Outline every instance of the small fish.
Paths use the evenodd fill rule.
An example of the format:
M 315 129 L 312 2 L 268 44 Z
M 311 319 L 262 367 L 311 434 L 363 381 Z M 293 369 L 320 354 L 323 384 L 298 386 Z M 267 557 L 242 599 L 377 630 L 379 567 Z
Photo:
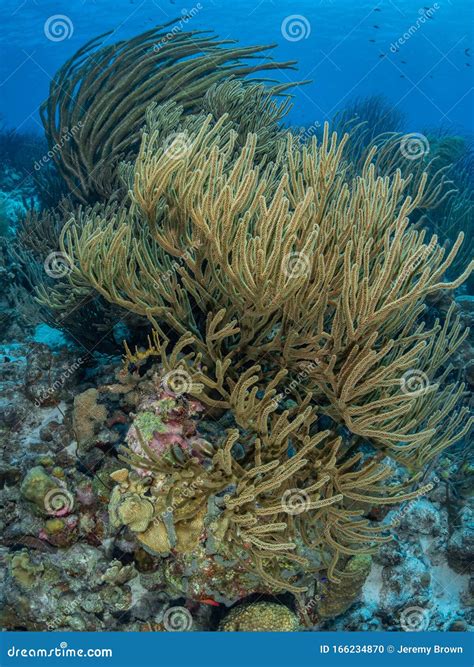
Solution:
M 220 603 L 219 603 L 212 599 L 208 598 L 203 598 L 205 599 L 200 599 L 199 602 L 205 604 L 213 606 L 220 606 Z
M 369 42 L 374 43 L 375 43 L 376 40 L 372 39 L 369 39 Z
M 405 79 L 406 78 L 405 75 L 401 74 L 403 75 L 400 75 L 400 79 L 401 78 Z
M 374 25 L 373 28 L 378 29 L 379 29 L 379 26 L 378 25 Z
M 466 63 L 464 64 L 468 67 L 471 67 L 470 63 Z
M 470 51 L 470 47 L 469 47 L 465 49 L 464 52 L 467 57 L 471 57 Z
M 380 55 L 379 53 L 379 58 L 385 58 L 386 56 L 386 54 L 382 53 Z
M 381 9 L 377 7 L 372 11 L 379 12 L 381 11 Z

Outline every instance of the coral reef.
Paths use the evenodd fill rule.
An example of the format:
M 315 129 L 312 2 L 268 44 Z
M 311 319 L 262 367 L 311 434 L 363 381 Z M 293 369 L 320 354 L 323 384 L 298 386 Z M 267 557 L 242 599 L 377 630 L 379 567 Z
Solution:
M 175 551 L 168 556 L 149 555 L 140 541 L 142 525 L 111 526 L 107 508 L 113 497 L 122 497 L 123 480 L 132 478 L 149 489 L 146 469 L 125 466 L 115 456 L 116 443 L 123 442 L 139 456 L 140 439 L 132 424 L 143 412 L 156 412 L 156 422 L 148 416 L 141 422 L 144 438 L 165 454 L 164 463 L 173 468 L 192 443 L 204 469 L 210 454 L 219 449 L 225 428 L 232 424 L 228 410 L 217 421 L 201 408 L 199 400 L 170 391 L 173 377 L 162 382 L 156 375 L 156 366 L 139 373 L 117 370 L 118 360 L 99 356 L 85 377 L 75 372 L 63 383 L 55 383 L 53 402 L 37 404 L 33 398 L 42 394 L 40 372 L 57 378 L 76 362 L 78 351 L 68 347 L 48 351 L 38 343 L 24 342 L 0 368 L 8 390 L 1 406 L 4 449 L 0 477 L 0 503 L 2 507 L 2 535 L 0 553 L 6 571 L 0 590 L 2 598 L 2 626 L 12 629 L 49 630 L 166 630 L 163 619 L 186 599 L 187 613 L 192 617 L 193 629 L 217 629 L 225 620 L 225 607 L 246 598 L 253 587 L 262 586 L 247 570 L 236 576 L 236 563 L 223 563 L 214 553 L 195 556 Z M 339 585 L 329 581 L 325 569 L 306 578 L 308 591 L 278 601 L 294 610 L 301 628 L 326 629 L 399 629 L 402 611 L 413 604 L 425 609 L 429 630 L 471 625 L 468 569 L 469 515 L 466 504 L 469 490 L 465 460 L 455 448 L 447 451 L 438 463 L 438 481 L 432 480 L 426 495 L 395 508 L 382 520 L 394 537 L 375 554 L 366 580 L 368 557 L 356 556 L 358 577 L 342 578 Z M 107 419 L 88 450 L 77 457 L 73 424 L 74 398 L 92 386 L 99 388 L 98 403 L 107 407 Z M 168 503 L 183 527 L 187 524 L 182 512 L 195 486 L 180 483 Z M 37 475 L 46 483 L 34 503 L 23 495 Z M 290 623 L 294 617 L 285 607 L 278 611 Z M 237 461 L 242 461 L 243 449 L 239 446 L 232 449 Z M 26 357 L 37 370 L 27 378 Z M 393 469 L 398 479 L 403 477 L 403 466 Z M 45 496 L 55 502 L 45 511 Z M 332 609 L 336 617 L 322 615 L 325 609 Z M 146 503 L 156 502 L 152 495 L 144 495 Z M 448 509 L 445 498 L 455 492 Z M 297 497 L 294 509 L 299 512 L 301 499 Z M 298 519 L 299 514 L 287 514 L 288 520 Z M 195 565 L 205 565 L 199 574 Z M 345 568 L 353 569 L 350 558 Z M 336 609 L 333 600 L 342 601 Z M 348 611 L 339 613 L 349 603 Z
M 474 373 L 467 360 L 471 352 L 472 299 L 462 293 L 473 268 L 462 232 L 470 210 L 467 179 L 452 183 L 450 160 L 462 160 L 466 150 L 454 138 L 433 138 L 433 155 L 416 163 L 400 162 L 401 120 L 380 100 L 369 103 L 373 126 L 350 122 L 354 109 L 341 118 L 339 135 L 326 124 L 317 138 L 283 129 L 281 123 L 291 103 L 275 99 L 289 86 L 247 81 L 244 75 L 293 63 L 243 63 L 268 47 L 238 48 L 196 32 L 166 32 L 163 26 L 132 39 L 105 47 L 102 36 L 86 44 L 57 73 L 41 114 L 57 171 L 70 195 L 49 211 L 30 208 L 18 225 L 16 242 L 2 244 L 1 276 L 7 313 L 33 289 L 43 318 L 70 334 L 68 339 L 47 328 L 5 324 L 5 338 L 17 327 L 18 344 L 3 346 L 2 378 L 6 390 L 0 406 L 4 460 L 0 469 L 3 534 L 0 551 L 6 567 L 1 589 L 4 627 L 20 629 L 117 630 L 169 630 L 173 615 L 188 629 L 267 630 L 396 628 L 402 624 L 411 603 L 427 609 L 427 628 L 440 629 L 468 627 L 468 570 L 473 552 L 466 498 L 472 489 L 472 472 L 466 452 L 472 422 L 468 392 Z M 425 215 L 450 218 L 460 232 L 450 244 L 429 233 Z M 456 610 L 443 597 L 440 582 L 456 575 Z M 60 257 L 60 271 L 46 272 L 41 269 L 47 256 Z M 114 342 L 106 350 L 115 353 L 125 337 L 124 357 L 103 355 L 102 340 Z
M 350 133 L 351 139 L 347 149 L 350 156 L 350 161 L 354 163 L 360 162 L 362 156 L 367 154 L 373 144 L 380 144 L 381 139 L 390 134 L 401 133 L 406 122 L 404 115 L 398 108 L 394 107 L 384 95 L 374 95 L 363 98 L 355 98 L 342 110 L 335 114 L 331 124 L 334 130 L 341 136 L 346 133 Z
M 210 86 L 230 77 L 240 77 L 260 71 L 293 67 L 294 62 L 280 63 L 269 60 L 258 64 L 245 65 L 243 61 L 271 48 L 267 46 L 245 47 L 228 46 L 231 40 L 219 40 L 200 31 L 168 31 L 174 20 L 131 39 L 114 44 L 102 45 L 109 32 L 91 40 L 61 67 L 51 83 L 49 96 L 41 108 L 41 115 L 48 143 L 58 170 L 75 198 L 84 203 L 111 197 L 118 186 L 117 169 L 121 160 L 131 159 L 138 149 L 146 108 L 153 102 L 158 103 L 173 99 L 190 111 L 196 110 Z M 271 88 L 276 94 L 293 85 L 284 84 Z
M 161 133 L 163 109 L 150 107 L 137 163 L 122 170 L 132 193 L 129 209 L 103 216 L 92 210 L 79 225 L 72 219 L 63 230 L 61 246 L 74 268 L 69 279 L 86 281 L 108 301 L 150 319 L 155 328 L 154 342 L 144 354 L 128 355 L 129 363 L 139 364 L 151 356 L 160 358 L 164 372 L 179 383 L 175 392 L 199 399 L 214 416 L 231 409 L 236 424 L 214 453 L 184 447 L 172 467 L 155 442 L 158 427 L 125 456 L 132 466 L 153 473 L 150 488 L 127 477 L 120 480 L 127 522 L 152 535 L 156 553 L 166 556 L 171 549 L 194 552 L 200 539 L 208 555 L 210 538 L 221 559 L 245 564 L 271 590 L 305 591 L 304 574 L 327 568 L 329 580 L 339 582 L 339 562 L 359 553 L 370 553 L 386 538 L 364 518 L 364 508 L 408 499 L 424 492 L 408 488 L 418 481 L 424 466 L 470 430 L 467 408 L 455 409 L 464 387 L 446 380 L 451 368 L 445 363 L 467 337 L 450 307 L 443 326 L 437 320 L 430 330 L 419 323 L 425 297 L 441 290 L 456 289 L 470 273 L 471 266 L 453 282 L 441 281 L 462 243 L 462 234 L 449 253 L 409 225 L 409 216 L 424 198 L 427 176 L 423 174 L 412 197 L 404 195 L 411 178 L 376 176 L 376 168 L 367 160 L 361 175 L 353 178 L 342 159 L 347 135 L 340 140 L 325 127 L 323 139 L 304 146 L 289 134 L 279 142 L 277 161 L 260 165 L 255 153 L 259 135 L 250 134 L 241 149 L 225 115 L 217 120 L 202 115 L 183 118 L 183 108 L 166 106 L 167 118 L 173 110 L 186 148 L 176 160 L 175 143 L 163 149 Z M 198 484 L 180 516 L 178 475 Z M 407 475 L 401 484 L 390 483 L 391 467 L 382 461 L 388 455 L 406 466 Z M 352 437 L 345 439 L 334 429 L 318 430 L 316 412 L 347 428 Z M 284 500 L 292 494 L 304 496 L 303 511 L 290 521 Z M 380 454 L 368 463 L 356 443 L 369 442 Z M 178 338 L 169 354 L 164 322 Z M 164 521 L 164 497 L 179 505 Z M 181 520 L 189 542 L 185 548 L 177 535 Z M 281 405 L 281 392 L 286 390 L 294 406 Z M 413 389 L 410 383 L 413 374 L 427 385 Z M 242 461 L 235 459 L 235 445 L 243 449 Z M 121 515 L 113 504 L 111 510 L 117 525 Z M 297 377 L 304 370 L 303 396 Z M 185 519 L 192 505 L 192 527 Z M 168 273 L 170 279 L 158 281 L 154 277 Z
M 463 137 L 440 130 L 425 130 L 424 133 L 404 133 L 405 118 L 382 95 L 355 100 L 333 119 L 333 128 L 340 134 L 348 132 L 350 136 L 344 155 L 359 173 L 367 160 L 373 162 L 378 174 L 388 176 L 398 170 L 412 181 L 411 187 L 416 189 L 424 172 L 429 173 L 431 185 L 427 190 L 418 207 L 412 214 L 412 221 L 438 236 L 440 244 L 450 247 L 461 232 L 465 234 L 465 242 L 447 271 L 448 277 L 455 277 L 464 271 L 472 258 L 473 252 L 472 234 L 470 229 L 474 194 L 473 167 L 473 151 L 471 143 Z M 472 292 L 472 274 L 467 279 L 468 290 Z M 410 141 L 415 152 L 410 155 Z
M 317 608 L 316 615 L 317 619 L 334 618 L 344 613 L 354 602 L 359 597 L 362 587 L 366 580 L 371 567 L 371 560 L 370 556 L 356 556 L 349 560 L 344 569 L 345 578 L 337 585 L 327 581 L 320 586 L 320 600 L 319 604 L 314 606 Z
M 92 41 L 77 52 L 58 72 L 51 85 L 50 95 L 43 105 L 41 112 L 50 149 L 35 164 L 33 177 L 36 189 L 34 205 L 24 210 L 17 227 L 15 254 L 30 291 L 39 289 L 42 299 L 41 318 L 50 324 L 64 329 L 72 339 L 90 347 L 92 343 L 104 351 L 115 352 L 125 336 L 118 333 L 113 326 L 120 320 L 127 337 L 135 343 L 142 343 L 150 331 L 143 319 L 108 302 L 76 275 L 74 285 L 63 279 L 70 269 L 57 244 L 65 222 L 72 216 L 77 220 L 85 215 L 80 203 L 97 202 L 93 212 L 102 218 L 120 211 L 118 202 L 126 198 L 126 185 L 119 176 L 121 160 L 134 159 L 139 148 L 141 132 L 148 106 L 165 100 L 160 128 L 162 140 L 170 145 L 179 133 L 178 118 L 174 111 L 178 100 L 183 105 L 185 113 L 202 112 L 218 117 L 223 113 L 229 114 L 229 122 L 243 145 L 248 132 L 256 132 L 259 138 L 258 149 L 260 153 L 271 154 L 283 133 L 278 123 L 290 107 L 287 89 L 299 84 L 260 83 L 243 77 L 264 70 L 293 68 L 294 62 L 282 63 L 274 62 L 265 54 L 270 47 L 261 46 L 241 48 L 230 46 L 231 42 L 193 32 L 168 32 L 166 24 L 133 39 L 103 47 L 104 35 Z M 123 81 L 135 83 L 133 95 Z M 244 64 L 260 54 L 259 63 Z M 52 263 L 52 271 L 44 270 Z
M 449 245 L 460 232 L 464 233 L 466 240 L 447 274 L 451 276 L 464 270 L 473 256 L 474 244 L 471 227 L 474 210 L 474 183 L 473 168 L 474 152 L 472 146 L 459 136 L 430 136 L 430 151 L 434 156 L 438 164 L 444 165 L 446 172 L 452 183 L 454 190 L 441 206 L 431 211 L 427 211 L 422 223 L 430 230 L 438 235 L 443 245 Z M 472 294 L 473 288 L 473 278 L 471 273 L 466 282 L 467 290 Z

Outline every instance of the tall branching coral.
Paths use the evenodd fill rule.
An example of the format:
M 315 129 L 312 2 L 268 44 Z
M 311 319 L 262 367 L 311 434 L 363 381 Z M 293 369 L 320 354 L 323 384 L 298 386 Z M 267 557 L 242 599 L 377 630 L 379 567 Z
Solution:
M 133 158 L 137 152 L 146 109 L 151 102 L 160 103 L 173 100 L 188 112 L 198 112 L 208 89 L 231 76 L 239 78 L 256 72 L 294 67 L 294 62 L 277 63 L 264 55 L 273 46 L 236 47 L 231 40 L 219 40 L 201 31 L 167 30 L 175 21 L 171 21 L 131 39 L 111 44 L 107 43 L 110 32 L 93 39 L 85 45 L 60 68 L 51 83 L 49 96 L 40 109 L 41 116 L 47 139 L 57 167 L 74 197 L 82 203 L 90 203 L 100 199 L 108 199 L 118 187 L 117 170 L 120 161 Z M 269 85 L 269 91 L 278 94 L 289 88 L 292 84 Z M 263 53 L 263 62 L 245 65 L 245 60 L 254 58 Z
M 463 246 L 448 270 L 448 277 L 458 275 L 464 271 L 472 257 L 472 244 L 469 224 L 472 217 L 473 191 L 472 172 L 472 148 L 463 137 L 448 134 L 444 131 L 433 131 L 425 130 L 425 134 L 402 132 L 403 118 L 395 108 L 391 107 L 383 97 L 376 96 L 355 101 L 334 118 L 334 127 L 339 133 L 347 132 L 350 136 L 345 153 L 346 160 L 351 164 L 354 174 L 360 173 L 367 161 L 372 161 L 378 175 L 393 175 L 398 168 L 404 177 L 411 179 L 411 193 L 417 190 L 424 173 L 428 174 L 428 186 L 418 208 L 411 216 L 411 221 L 440 237 L 440 244 L 450 246 L 462 231 L 466 237 Z M 472 276 L 468 279 L 467 286 L 471 292 Z
M 301 574 L 324 566 L 335 581 L 342 575 L 337 563 L 353 554 L 370 552 L 383 537 L 379 526 L 371 526 L 364 513 L 373 504 L 394 503 L 421 493 L 410 489 L 426 462 L 464 435 L 471 425 L 465 410 L 456 408 L 464 387 L 448 383 L 449 357 L 467 336 L 451 311 L 445 321 L 426 330 L 420 318 L 426 296 L 441 289 L 454 289 L 465 280 L 473 266 L 449 283 L 442 279 L 463 242 L 461 234 L 450 253 L 409 224 L 409 217 L 426 195 L 427 175 L 421 175 L 416 187 L 397 170 L 392 176 L 380 176 L 371 158 L 356 177 L 343 155 L 348 136 L 340 139 L 325 126 L 322 138 L 304 145 L 290 134 L 280 139 L 272 161 L 257 157 L 259 135 L 249 134 L 241 147 L 229 117 L 200 116 L 183 119 L 172 144 L 163 143 L 160 133 L 160 108 L 151 108 L 136 163 L 121 170 L 130 190 L 130 207 L 104 215 L 90 210 L 81 226 L 72 218 L 62 232 L 61 247 L 73 264 L 70 281 L 86 281 L 108 301 L 148 318 L 155 326 L 155 339 L 145 356 L 156 355 L 167 373 L 178 371 L 191 378 L 185 393 L 198 398 L 215 417 L 230 409 L 236 422 L 205 470 L 216 483 L 202 501 L 217 493 L 220 505 L 213 524 L 227 557 L 238 557 L 274 589 L 299 590 Z M 128 458 L 136 468 L 164 470 L 151 449 L 143 446 L 142 456 Z M 344 439 L 318 428 L 318 413 L 347 428 L 353 437 Z M 391 484 L 392 469 L 382 460 L 389 455 L 408 469 L 404 485 Z M 282 500 L 296 490 L 306 498 L 305 508 L 295 519 Z M 358 439 L 371 444 L 375 453 L 370 461 L 354 446 Z M 245 458 L 239 461 L 232 455 L 235 442 L 245 442 Z M 156 507 L 162 502 L 159 490 L 152 494 Z M 283 394 L 292 398 L 291 406 L 281 399 Z M 413 387 L 412 374 L 423 382 Z
M 218 387 L 222 398 L 220 405 L 233 411 L 238 428 L 229 429 L 225 438 L 213 451 L 196 449 L 178 466 L 163 460 L 140 436 L 140 454 L 130 451 L 122 459 L 133 468 L 145 470 L 160 481 L 148 489 L 141 501 L 152 505 L 153 523 L 132 528 L 142 543 L 164 557 L 173 549 L 178 553 L 198 554 L 203 545 L 196 537 L 205 535 L 204 548 L 233 566 L 237 574 L 246 569 L 253 578 L 255 590 L 280 591 L 304 592 L 315 572 L 326 568 L 335 582 L 341 575 L 338 569 L 339 560 L 358 553 L 372 554 L 377 544 L 387 540 L 382 527 L 372 525 L 364 516 L 364 508 L 352 506 L 354 500 L 369 503 L 391 503 L 416 496 L 420 491 L 410 492 L 403 486 L 382 487 L 381 483 L 391 474 L 389 469 L 374 461 L 360 465 L 360 457 L 349 456 L 341 437 L 332 437 L 329 430 L 312 433 L 316 418 L 314 409 L 308 405 L 292 410 L 279 411 L 275 390 L 284 375 L 283 370 L 259 392 L 257 384 L 261 368 L 254 366 L 244 372 L 231 390 L 224 380 L 216 382 L 190 360 L 192 355 L 182 355 L 186 341 L 181 341 L 169 355 L 155 334 L 155 347 L 148 350 L 160 356 L 165 368 L 173 374 L 184 364 L 192 374 L 194 390 L 208 403 L 208 397 L 200 391 L 200 381 L 207 390 Z M 136 484 L 127 477 L 125 485 L 116 494 L 112 504 L 114 518 L 123 503 L 130 503 L 130 491 L 136 496 Z M 237 444 L 247 452 L 245 459 L 238 461 L 233 454 Z M 189 545 L 191 530 L 196 535 Z M 128 359 L 140 363 L 134 355 Z
M 227 113 L 232 123 L 232 127 L 238 133 L 238 144 L 244 144 L 248 134 L 253 133 L 257 135 L 257 158 L 275 159 L 278 152 L 279 140 L 286 134 L 281 128 L 280 123 L 291 109 L 290 98 L 286 97 L 283 102 L 278 102 L 267 86 L 231 78 L 222 83 L 213 85 L 208 91 L 203 101 L 202 109 L 204 113 L 210 113 L 217 120 Z
M 446 136 L 438 139 L 433 148 L 443 161 L 449 166 L 448 173 L 451 179 L 454 190 L 441 206 L 432 211 L 428 211 L 419 223 L 439 235 L 441 244 L 450 245 L 460 232 L 465 233 L 466 239 L 461 250 L 456 257 L 448 272 L 450 276 L 461 273 L 469 263 L 473 255 L 474 242 L 471 230 L 474 211 L 474 180 L 473 176 L 474 154 L 472 146 L 468 145 L 459 137 Z M 472 274 L 467 282 L 468 291 L 472 294 L 473 280 Z
M 390 133 L 401 132 L 406 122 L 405 116 L 398 108 L 393 105 L 389 99 L 382 95 L 373 95 L 367 97 L 355 98 L 349 102 L 347 106 L 335 114 L 331 124 L 334 130 L 341 136 L 347 133 L 351 134 L 351 141 L 348 147 L 353 162 L 357 162 L 361 156 L 373 143 L 376 138 Z
M 474 240 L 471 231 L 472 222 L 474 218 L 474 189 L 459 189 L 450 199 L 443 212 L 440 216 L 428 216 L 422 221 L 428 228 L 435 228 L 440 236 L 442 241 L 447 244 L 451 243 L 452 238 L 461 233 L 466 234 L 466 241 L 452 266 L 450 270 L 450 275 L 461 272 L 469 263 L 473 255 L 474 247 Z M 468 281 L 468 286 L 472 294 L 472 274 Z
M 350 138 L 346 145 L 345 156 L 350 165 L 354 175 L 361 173 L 367 161 L 372 161 L 378 176 L 391 176 L 399 169 L 404 178 L 411 180 L 411 193 L 417 192 L 423 173 L 429 174 L 429 187 L 425 189 L 424 197 L 419 201 L 420 212 L 439 208 L 453 191 L 452 175 L 449 167 L 456 158 L 456 151 L 450 138 L 433 136 L 429 132 L 427 137 L 421 134 L 404 132 L 405 119 L 402 113 L 382 96 L 376 95 L 353 100 L 345 109 L 335 115 L 332 125 L 339 135 L 349 134 Z M 459 151 L 459 142 L 455 142 L 457 147 Z
M 267 156 L 268 150 L 277 151 L 280 139 L 285 135 L 279 127 L 279 122 L 289 109 L 289 98 L 277 104 L 274 95 L 278 88 L 273 87 L 269 89 L 260 83 L 244 82 L 233 77 L 223 83 L 212 85 L 199 105 L 212 117 L 218 119 L 222 110 L 228 110 L 227 130 L 232 128 L 237 134 L 237 142 L 244 143 L 250 129 L 258 136 L 257 147 L 258 154 Z M 57 321 L 77 339 L 82 340 L 89 332 L 93 339 L 99 330 L 104 344 L 113 346 L 114 342 L 106 331 L 112 332 L 114 320 L 124 318 L 127 314 L 110 305 L 105 304 L 84 280 L 79 277 L 69 282 L 48 280 L 48 275 L 40 277 L 38 289 L 46 317 Z M 31 254 L 32 261 L 41 265 L 47 261 L 51 253 L 55 254 L 59 251 L 58 242 L 62 227 L 70 217 L 74 217 L 79 228 L 85 221 L 83 205 L 76 205 L 73 198 L 62 198 L 54 209 L 39 212 L 31 211 L 20 221 L 19 243 L 27 253 Z M 179 152 L 186 149 L 186 134 L 201 125 L 206 116 L 186 114 L 184 108 L 172 100 L 162 105 L 151 105 L 146 114 L 153 117 L 154 141 L 169 147 L 172 143 L 175 157 L 179 158 Z M 87 211 L 87 219 L 112 216 L 118 211 L 116 204 L 105 205 L 99 202 Z M 125 184 L 132 165 L 122 164 L 118 170 L 123 173 Z M 140 336 L 140 328 L 135 317 L 133 323 L 136 335 Z M 127 199 L 126 187 L 122 187 L 122 201 Z M 84 328 L 84 317 L 90 326 Z M 130 317 L 125 318 L 131 323 Z

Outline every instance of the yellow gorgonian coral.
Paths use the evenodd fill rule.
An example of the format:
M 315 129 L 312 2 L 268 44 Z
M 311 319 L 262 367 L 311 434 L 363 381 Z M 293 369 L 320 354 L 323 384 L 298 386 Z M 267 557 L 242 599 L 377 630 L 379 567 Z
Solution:
M 338 561 L 360 553 L 370 553 L 385 536 L 366 517 L 367 508 L 375 504 L 392 503 L 419 495 L 423 488 L 413 489 L 424 465 L 449 445 L 463 437 L 470 426 L 465 409 L 457 407 L 464 387 L 449 382 L 449 358 L 466 337 L 451 309 L 444 321 L 426 329 L 420 318 L 427 294 L 459 287 L 473 266 L 452 282 L 442 281 L 462 242 L 462 234 L 449 252 L 410 224 L 409 216 L 425 197 L 427 176 L 420 176 L 416 187 L 397 170 L 391 177 L 378 176 L 371 152 L 357 177 L 344 157 L 347 135 L 339 139 L 326 124 L 322 138 L 305 144 L 290 133 L 275 138 L 272 160 L 257 155 L 259 136 L 250 132 L 243 145 L 227 116 L 187 116 L 177 105 L 167 106 L 177 128 L 171 140 L 165 141 L 160 128 L 163 109 L 150 107 L 137 162 L 121 169 L 131 197 L 126 209 L 82 212 L 80 222 L 72 217 L 62 232 L 61 247 L 74 268 L 69 278 L 73 285 L 89 284 L 110 302 L 151 320 L 156 333 L 147 355 L 156 355 L 166 373 L 178 370 L 192 378 L 185 393 L 198 397 L 214 416 L 231 410 L 236 425 L 210 456 L 204 472 L 193 459 L 180 463 L 179 476 L 203 477 L 194 499 L 196 508 L 207 508 L 210 497 L 223 497 L 207 534 L 219 535 L 220 555 L 228 560 L 237 557 L 273 590 L 304 590 L 304 573 L 319 568 L 311 555 L 317 553 L 331 580 L 342 576 Z M 128 453 L 130 464 L 165 475 L 164 485 L 151 493 L 156 517 L 160 516 L 163 488 L 169 499 L 179 487 L 171 469 L 146 448 L 144 458 Z M 407 466 L 405 483 L 394 485 L 387 455 Z M 318 426 L 317 415 L 328 417 L 330 426 L 323 430 Z M 232 451 L 238 441 L 245 456 L 237 461 Z M 370 457 L 358 448 L 361 441 L 374 449 Z M 350 432 L 347 438 L 335 433 L 342 425 Z

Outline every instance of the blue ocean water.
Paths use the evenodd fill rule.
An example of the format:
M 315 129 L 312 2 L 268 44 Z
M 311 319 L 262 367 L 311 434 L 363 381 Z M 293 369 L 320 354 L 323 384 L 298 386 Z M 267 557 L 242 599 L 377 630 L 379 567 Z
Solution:
M 474 60 L 473 28 L 474 6 L 471 0 L 440 0 L 436 2 L 412 0 L 238 0 L 188 0 L 2 0 L 0 8 L 0 114 L 10 126 L 41 131 L 38 113 L 39 104 L 47 97 L 49 82 L 60 65 L 88 40 L 103 32 L 112 30 L 108 43 L 137 34 L 156 25 L 189 14 L 184 30 L 212 30 L 223 39 L 234 39 L 245 45 L 275 43 L 274 57 L 280 60 L 298 60 L 298 72 L 278 72 L 280 81 L 310 79 L 312 83 L 295 91 L 295 104 L 290 116 L 290 122 L 300 125 L 319 123 L 332 116 L 353 98 L 382 93 L 407 116 L 407 131 L 421 131 L 428 127 L 443 127 L 470 135 L 473 127 L 473 72 Z

